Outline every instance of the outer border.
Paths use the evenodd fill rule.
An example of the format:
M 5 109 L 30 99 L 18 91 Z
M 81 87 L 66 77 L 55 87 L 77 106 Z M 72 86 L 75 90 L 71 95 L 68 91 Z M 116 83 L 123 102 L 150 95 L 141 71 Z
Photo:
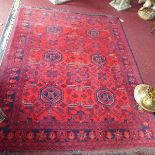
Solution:
M 9 14 L 5 27 L 0 38 L 0 65 L 1 65 L 3 57 L 4 57 L 5 52 L 8 42 L 10 39 L 10 37 L 14 23 L 18 9 L 20 5 L 21 0 L 14 0 L 14 1 Z

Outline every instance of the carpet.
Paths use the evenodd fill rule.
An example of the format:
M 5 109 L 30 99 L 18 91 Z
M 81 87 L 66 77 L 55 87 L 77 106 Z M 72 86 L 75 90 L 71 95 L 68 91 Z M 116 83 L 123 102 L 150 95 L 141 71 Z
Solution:
M 153 152 L 155 144 L 154 131 L 155 133 L 154 115 L 140 110 L 134 100 L 133 95 L 133 90 L 136 84 L 142 83 L 138 70 L 121 25 L 119 18 L 105 15 L 91 15 L 75 13 L 58 9 L 49 10 L 33 8 L 20 8 L 17 20 L 14 27 L 6 53 L 1 66 L 0 87 L 0 106 L 6 115 L 7 119 L 0 124 L 0 152 L 13 152 L 34 154 L 38 152 L 45 154 L 91 154 L 91 150 L 95 154 L 99 153 L 106 154 L 109 152 L 117 152 L 121 154 L 144 153 Z

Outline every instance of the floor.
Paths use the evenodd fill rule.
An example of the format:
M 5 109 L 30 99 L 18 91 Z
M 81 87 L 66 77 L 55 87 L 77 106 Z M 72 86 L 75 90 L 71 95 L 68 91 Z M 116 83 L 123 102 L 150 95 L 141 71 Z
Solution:
M 118 12 L 116 11 L 110 6 L 107 4 L 111 1 L 109 0 L 75 0 L 74 2 L 70 2 L 63 5 L 59 5 L 55 6 L 51 4 L 48 0 L 22 0 L 21 4 L 25 6 L 42 7 L 51 8 L 55 7 L 56 8 L 62 8 L 67 10 L 71 10 L 75 12 L 91 13 L 95 13 L 95 14 L 99 13 L 108 14 L 112 15 L 117 16 L 124 20 L 123 24 L 124 30 L 128 39 L 129 43 L 134 55 L 141 74 L 142 78 L 145 84 L 146 83 L 152 85 L 155 87 L 155 54 L 154 56 L 155 50 L 155 33 L 153 34 L 150 33 L 152 22 L 153 21 L 144 21 L 138 17 L 137 12 L 137 11 L 140 7 L 140 5 L 136 3 L 139 0 L 135 0 L 132 5 L 132 8 L 128 10 L 122 12 Z M 7 17 L 9 13 L 9 11 L 13 2 L 13 0 L 0 0 L 0 22 L 4 24 L 3 26 L 0 26 L 0 34 L 1 34 L 6 22 Z
M 0 24 L 0 34 L 1 34 L 6 23 L 8 15 L 9 15 L 9 12 L 13 2 L 13 0 L 7 0 L 3 1 L 5 0 L 0 0 L 0 23 L 2 23 L 3 25 Z

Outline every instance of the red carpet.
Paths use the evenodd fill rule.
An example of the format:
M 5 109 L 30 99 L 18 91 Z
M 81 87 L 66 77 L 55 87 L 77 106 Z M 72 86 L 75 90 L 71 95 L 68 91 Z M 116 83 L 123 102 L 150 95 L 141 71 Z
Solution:
M 133 98 L 133 89 L 135 85 L 141 82 L 138 70 L 118 18 L 110 16 L 100 15 L 96 16 L 73 13 L 57 10 L 29 9 L 21 8 L 18 20 L 16 24 L 11 45 L 1 67 L 1 71 L 0 96 L 0 105 L 7 116 L 6 120 L 0 124 L 0 151 L 20 152 L 39 151 L 57 152 L 70 151 L 77 153 L 84 151 L 88 152 L 91 150 L 98 152 L 106 152 L 119 148 L 124 153 L 130 152 L 135 149 L 155 146 L 155 139 L 154 134 L 155 130 L 155 126 L 153 121 L 154 115 L 150 113 L 139 111 L 137 106 Z M 146 152 L 147 149 L 141 152 Z

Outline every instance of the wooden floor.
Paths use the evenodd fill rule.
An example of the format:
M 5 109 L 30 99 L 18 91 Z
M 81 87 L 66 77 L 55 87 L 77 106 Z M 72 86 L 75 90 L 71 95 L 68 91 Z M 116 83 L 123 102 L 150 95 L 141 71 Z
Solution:
M 137 0 L 132 4 L 132 8 L 128 10 L 122 12 L 118 12 L 115 10 L 110 6 L 107 4 L 111 1 L 109 0 L 75 0 L 75 2 L 68 3 L 63 5 L 55 6 L 51 4 L 48 0 L 22 0 L 21 4 L 25 6 L 43 7 L 54 8 L 52 7 L 61 8 L 78 12 L 99 13 L 104 13 L 117 16 L 124 20 L 123 27 L 134 55 L 141 73 L 144 83 L 150 84 L 154 86 L 155 86 L 155 34 L 150 33 L 152 22 L 144 21 L 138 17 L 137 12 L 137 11 L 141 6 L 137 4 Z M 0 0 L 0 22 L 4 24 L 3 26 L 0 26 L 0 35 L 2 32 L 2 28 L 3 30 L 10 9 L 13 2 L 13 0 Z

